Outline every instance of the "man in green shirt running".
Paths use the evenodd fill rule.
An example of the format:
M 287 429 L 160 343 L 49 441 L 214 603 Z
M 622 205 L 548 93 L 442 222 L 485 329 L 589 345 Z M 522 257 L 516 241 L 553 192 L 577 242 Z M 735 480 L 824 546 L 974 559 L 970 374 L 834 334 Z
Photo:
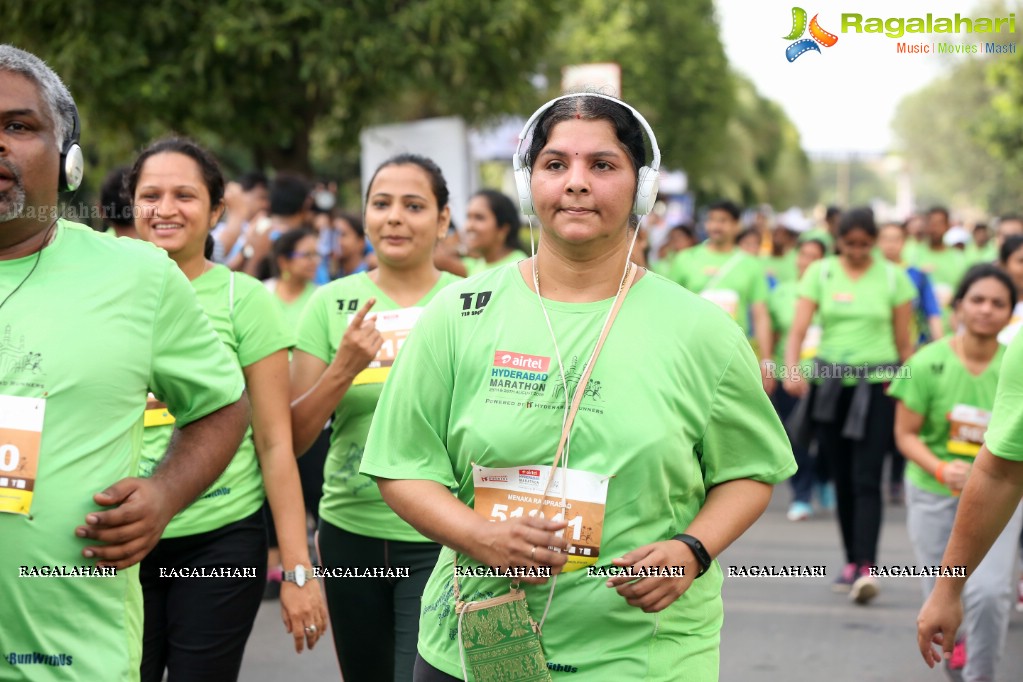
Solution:
M 671 269 L 669 278 L 717 305 L 732 317 L 749 337 L 752 321 L 752 335 L 760 362 L 763 385 L 768 395 L 775 389 L 775 380 L 769 370 L 773 355 L 773 333 L 767 303 L 767 280 L 760 261 L 737 247 L 735 242 L 741 227 L 739 220 L 740 208 L 731 201 L 723 200 L 712 204 L 708 210 L 705 225 L 708 236 L 707 242 L 677 254 Z
M 74 191 L 82 180 L 76 106 L 58 76 L 33 54 L 0 44 L 0 533 L 5 549 L 0 554 L 0 590 L 3 612 L 0 641 L 0 680 L 138 680 L 141 651 L 142 599 L 136 564 L 149 552 L 174 514 L 202 492 L 226 466 L 242 437 L 248 414 L 241 375 L 231 364 L 185 279 L 167 257 L 141 241 L 110 239 L 57 216 L 57 191 Z M 149 479 L 136 478 L 147 390 L 158 391 L 177 415 L 179 427 L 161 468 Z M 131 282 L 136 294 L 124 296 L 124 282 Z

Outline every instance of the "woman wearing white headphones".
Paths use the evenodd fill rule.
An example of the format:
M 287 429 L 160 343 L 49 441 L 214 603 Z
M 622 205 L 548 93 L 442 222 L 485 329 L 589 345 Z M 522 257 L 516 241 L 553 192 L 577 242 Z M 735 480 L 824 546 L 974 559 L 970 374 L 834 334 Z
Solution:
M 773 486 L 796 469 L 787 438 L 762 389 L 757 362 L 741 330 L 721 309 L 659 276 L 629 264 L 631 230 L 655 202 L 659 152 L 648 125 L 635 110 L 608 96 L 584 94 L 561 97 L 542 107 L 525 126 L 519 144 L 533 131 L 525 155 L 513 157 L 522 210 L 540 221 L 542 237 L 536 257 L 449 286 L 428 305 L 385 386 L 360 470 L 377 479 L 384 499 L 417 530 L 445 545 L 423 596 L 416 680 L 487 679 L 545 680 L 558 673 L 587 673 L 586 679 L 677 680 L 683 663 L 687 680 L 717 680 L 722 572 L 713 558 L 744 532 L 765 509 Z M 652 166 L 645 166 L 644 128 L 654 151 Z

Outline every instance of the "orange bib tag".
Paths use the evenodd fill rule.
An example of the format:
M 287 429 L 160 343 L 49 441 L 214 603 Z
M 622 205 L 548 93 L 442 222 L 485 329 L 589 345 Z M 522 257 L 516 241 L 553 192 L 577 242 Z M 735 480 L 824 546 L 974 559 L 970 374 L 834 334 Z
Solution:
M 45 407 L 45 399 L 0 395 L 0 512 L 29 515 L 33 498 L 40 453 Z
M 383 339 L 383 343 L 375 359 L 361 372 L 354 378 L 353 385 L 368 384 L 380 384 L 384 383 L 401 348 L 422 312 L 422 307 L 408 308 L 381 312 L 376 314 L 376 327 Z
M 474 510 L 494 522 L 522 516 L 538 516 L 562 520 L 561 504 L 563 471 L 560 467 L 556 472 L 545 501 L 543 496 L 551 467 L 540 465 L 504 468 L 490 468 L 473 465 L 475 496 Z M 563 570 L 567 572 L 577 570 L 596 564 L 598 558 L 603 527 L 609 477 L 579 470 L 567 469 L 568 483 L 565 502 L 570 542 L 568 560 Z
M 947 450 L 951 454 L 975 457 L 984 443 L 984 438 L 991 416 L 991 412 L 974 407 L 961 404 L 957 404 L 949 414 L 948 419 L 950 424 Z

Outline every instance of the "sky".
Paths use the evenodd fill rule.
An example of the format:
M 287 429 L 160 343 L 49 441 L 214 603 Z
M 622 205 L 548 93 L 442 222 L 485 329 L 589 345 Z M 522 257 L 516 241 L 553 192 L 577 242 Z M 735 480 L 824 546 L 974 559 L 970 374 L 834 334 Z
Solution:
M 896 47 L 900 41 L 932 43 L 956 39 L 956 34 L 908 34 L 899 40 L 876 34 L 841 32 L 842 13 L 859 13 L 865 18 L 922 17 L 927 14 L 952 17 L 957 13 L 970 17 L 984 16 L 973 0 L 945 0 L 927 3 L 914 0 L 715 0 L 723 42 L 731 65 L 751 78 L 761 93 L 780 104 L 800 131 L 803 148 L 811 154 L 877 153 L 894 149 L 898 144 L 890 125 L 900 99 L 938 77 L 957 60 L 968 57 L 932 54 L 897 54 Z M 817 13 L 819 25 L 839 38 L 832 47 L 820 47 L 820 53 L 809 51 L 790 63 L 785 56 L 786 47 L 795 41 L 785 39 L 793 28 L 792 7 L 802 7 L 811 19 Z M 975 44 L 984 41 L 985 34 L 962 34 L 963 42 Z M 991 41 L 1009 41 L 1009 32 L 987 35 Z M 1023 15 L 1017 17 L 1017 23 L 1023 26 Z

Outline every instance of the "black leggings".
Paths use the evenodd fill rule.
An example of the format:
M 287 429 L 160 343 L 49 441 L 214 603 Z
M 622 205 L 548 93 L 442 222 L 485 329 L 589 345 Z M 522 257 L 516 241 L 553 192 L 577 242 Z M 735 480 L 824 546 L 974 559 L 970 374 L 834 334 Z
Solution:
M 206 533 L 161 540 L 141 564 L 139 574 L 144 596 L 144 628 L 141 682 L 161 682 L 166 668 L 169 682 L 223 682 L 238 679 L 245 647 L 260 605 L 264 587 L 267 543 L 261 510 L 246 518 Z M 201 578 L 161 577 L 159 569 L 178 569 L 199 567 L 228 567 L 246 569 L 250 577 Z
M 387 567 L 409 569 L 409 578 L 325 578 L 324 583 L 337 657 L 344 679 L 359 682 L 365 680 L 411 682 L 417 647 L 421 599 L 427 580 L 436 563 L 440 546 L 431 542 L 417 543 L 378 539 L 351 533 L 320 519 L 318 549 L 322 565 L 327 569 Z
M 428 663 L 421 656 L 417 654 L 415 664 L 413 682 L 463 682 L 463 678 L 452 676 L 436 668 Z
M 841 433 L 851 402 L 855 387 L 843 387 L 839 400 L 835 424 L 817 424 L 818 454 L 830 460 L 834 475 L 838 516 L 847 563 L 875 564 L 882 518 L 881 482 L 884 459 L 889 446 L 894 425 L 894 402 L 885 393 L 885 384 L 871 384 L 870 406 L 863 440 L 856 441 L 843 437 Z

